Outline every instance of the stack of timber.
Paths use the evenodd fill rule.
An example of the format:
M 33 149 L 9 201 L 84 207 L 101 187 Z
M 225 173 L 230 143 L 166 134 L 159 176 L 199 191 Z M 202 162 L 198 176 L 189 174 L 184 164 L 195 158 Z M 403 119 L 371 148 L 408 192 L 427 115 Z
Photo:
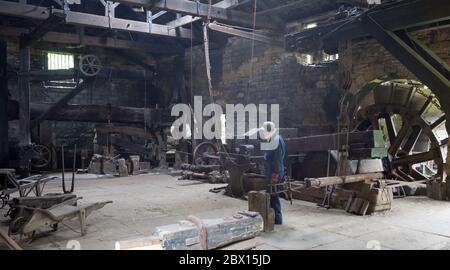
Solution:
M 233 216 L 216 219 L 206 219 L 202 220 L 193 216 L 189 216 L 186 220 L 182 220 L 175 224 L 158 227 L 155 230 L 154 236 L 149 238 L 117 242 L 116 249 L 125 250 L 205 250 L 225 248 L 238 249 L 238 246 L 253 246 L 258 245 L 259 240 L 248 241 L 258 236 L 263 230 L 263 219 L 259 213 L 247 211 L 241 211 Z
M 343 209 L 350 213 L 361 215 L 371 214 L 375 212 L 390 211 L 393 199 L 393 190 L 385 182 L 383 173 L 379 172 L 367 173 L 343 176 L 336 176 L 317 178 L 307 178 L 304 182 L 306 188 L 297 190 L 293 193 L 293 198 L 318 203 L 324 200 L 326 186 L 336 186 L 336 190 L 331 195 L 331 206 L 334 208 Z

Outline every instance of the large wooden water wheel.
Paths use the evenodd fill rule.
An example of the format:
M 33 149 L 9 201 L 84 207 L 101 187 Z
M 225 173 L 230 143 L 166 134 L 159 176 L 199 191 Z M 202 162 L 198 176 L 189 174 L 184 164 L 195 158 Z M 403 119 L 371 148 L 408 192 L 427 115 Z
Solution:
M 413 181 L 433 178 L 440 179 L 445 175 L 443 166 L 447 152 L 447 144 L 448 136 L 445 126 L 445 116 L 441 109 L 439 102 L 430 89 L 417 81 L 407 80 L 375 80 L 364 87 L 350 99 L 349 110 L 353 129 L 357 130 L 380 129 L 384 131 L 388 152 L 387 162 L 393 177 L 406 181 Z

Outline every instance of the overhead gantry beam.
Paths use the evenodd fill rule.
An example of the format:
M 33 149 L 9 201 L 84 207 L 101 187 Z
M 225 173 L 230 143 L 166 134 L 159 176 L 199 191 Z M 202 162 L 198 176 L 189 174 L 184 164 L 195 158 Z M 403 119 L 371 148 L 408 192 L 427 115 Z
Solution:
M 384 6 L 370 12 L 372 18 L 382 27 L 387 30 L 394 31 L 405 29 L 409 30 L 411 29 L 416 30 L 419 28 L 424 28 L 435 25 L 436 23 L 450 20 L 450 1 L 446 0 L 404 0 L 406 1 L 395 2 Z M 325 50 L 329 53 L 337 53 L 338 41 L 348 40 L 370 36 L 354 17 L 337 21 L 324 25 L 304 30 L 286 35 L 286 49 L 291 50 L 296 50 L 299 52 L 306 52 L 316 50 L 323 45 Z
M 184 47 L 171 44 L 170 46 L 163 44 L 159 44 L 155 42 L 142 42 L 126 40 L 108 37 L 104 37 L 85 35 L 80 35 L 72 33 L 52 32 L 48 32 L 39 39 L 40 42 L 44 42 L 60 44 L 73 44 L 104 48 L 135 50 L 145 53 L 170 54 L 175 54 L 184 51 Z M 0 27 L 0 35 L 17 37 L 23 34 L 28 34 L 28 30 L 24 28 L 10 27 Z
M 245 31 L 238 29 L 218 24 L 214 23 L 210 23 L 208 26 L 209 29 L 223 33 L 248 39 L 258 41 L 264 43 L 273 45 L 279 47 L 284 47 L 284 42 L 283 42 L 281 37 L 272 37 L 257 33 Z
M 185 25 L 189 24 L 202 19 L 202 17 L 197 17 L 189 15 L 187 15 L 167 23 L 168 26 L 176 28 Z M 223 0 L 213 5 L 213 7 L 225 8 L 229 8 L 237 4 L 239 0 Z
M 229 9 L 213 5 L 209 10 L 209 5 L 194 1 L 180 0 L 162 0 L 156 1 L 134 0 L 118 0 L 114 2 L 138 6 L 143 6 L 147 8 L 155 8 L 192 16 L 205 18 L 209 16 L 213 19 L 233 24 L 236 24 L 248 26 L 253 26 L 253 16 L 252 14 L 236 10 Z M 277 29 L 283 26 L 276 23 L 268 17 L 261 17 L 256 19 L 256 26 L 269 29 Z
M 150 21 L 146 22 L 117 18 L 113 16 L 104 16 L 72 11 L 68 10 L 55 9 L 27 4 L 5 1 L 0 1 L 0 15 L 5 15 L 26 18 L 30 19 L 45 20 L 49 18 L 51 14 L 65 14 L 65 23 L 69 24 L 80 25 L 91 27 L 102 28 L 143 33 L 162 36 L 183 38 L 187 39 L 191 39 L 191 30 L 182 28 L 176 30 L 169 26 L 165 25 L 155 24 Z M 141 3 L 145 1 L 137 1 Z

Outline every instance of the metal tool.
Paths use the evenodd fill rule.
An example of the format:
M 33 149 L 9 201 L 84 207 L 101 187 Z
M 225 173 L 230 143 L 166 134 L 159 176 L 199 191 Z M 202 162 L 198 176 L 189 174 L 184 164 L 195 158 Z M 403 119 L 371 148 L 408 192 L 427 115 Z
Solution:
M 75 169 L 76 163 L 76 145 L 74 145 L 74 154 L 73 163 L 72 174 L 71 187 L 69 191 L 66 189 L 65 182 L 64 156 L 64 146 L 61 146 L 62 162 L 62 185 L 63 191 L 66 195 L 67 194 L 73 193 L 74 189 L 75 176 L 75 172 L 76 168 Z

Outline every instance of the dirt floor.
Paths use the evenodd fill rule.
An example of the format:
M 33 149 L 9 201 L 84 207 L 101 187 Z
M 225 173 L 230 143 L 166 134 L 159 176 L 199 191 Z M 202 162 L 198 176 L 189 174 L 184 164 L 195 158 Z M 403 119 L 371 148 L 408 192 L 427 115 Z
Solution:
M 175 223 L 192 214 L 202 218 L 217 218 L 235 214 L 238 211 L 247 209 L 247 201 L 227 197 L 221 193 L 217 194 L 209 192 L 210 188 L 223 186 L 187 180 L 180 180 L 166 172 L 155 172 L 148 174 L 121 178 L 115 177 L 99 177 L 91 175 L 79 175 L 76 184 L 76 194 L 83 197 L 81 203 L 113 200 L 113 204 L 108 204 L 101 210 L 93 212 L 87 219 L 87 235 L 81 236 L 78 232 L 77 223 L 67 223 L 72 228 L 61 226 L 57 232 L 43 232 L 33 242 L 28 243 L 15 237 L 24 249 L 115 249 L 115 242 L 151 236 L 155 227 Z M 450 202 L 433 201 L 425 197 L 409 197 L 395 200 L 392 211 L 365 217 L 351 215 L 341 210 L 327 210 L 310 203 L 295 201 L 291 204 L 283 199 L 284 225 L 276 226 L 275 232 L 262 234 L 263 244 L 257 249 L 450 249 Z M 48 183 L 45 192 L 61 192 L 61 182 Z M 6 208 L 0 211 L 0 227 L 7 230 Z

